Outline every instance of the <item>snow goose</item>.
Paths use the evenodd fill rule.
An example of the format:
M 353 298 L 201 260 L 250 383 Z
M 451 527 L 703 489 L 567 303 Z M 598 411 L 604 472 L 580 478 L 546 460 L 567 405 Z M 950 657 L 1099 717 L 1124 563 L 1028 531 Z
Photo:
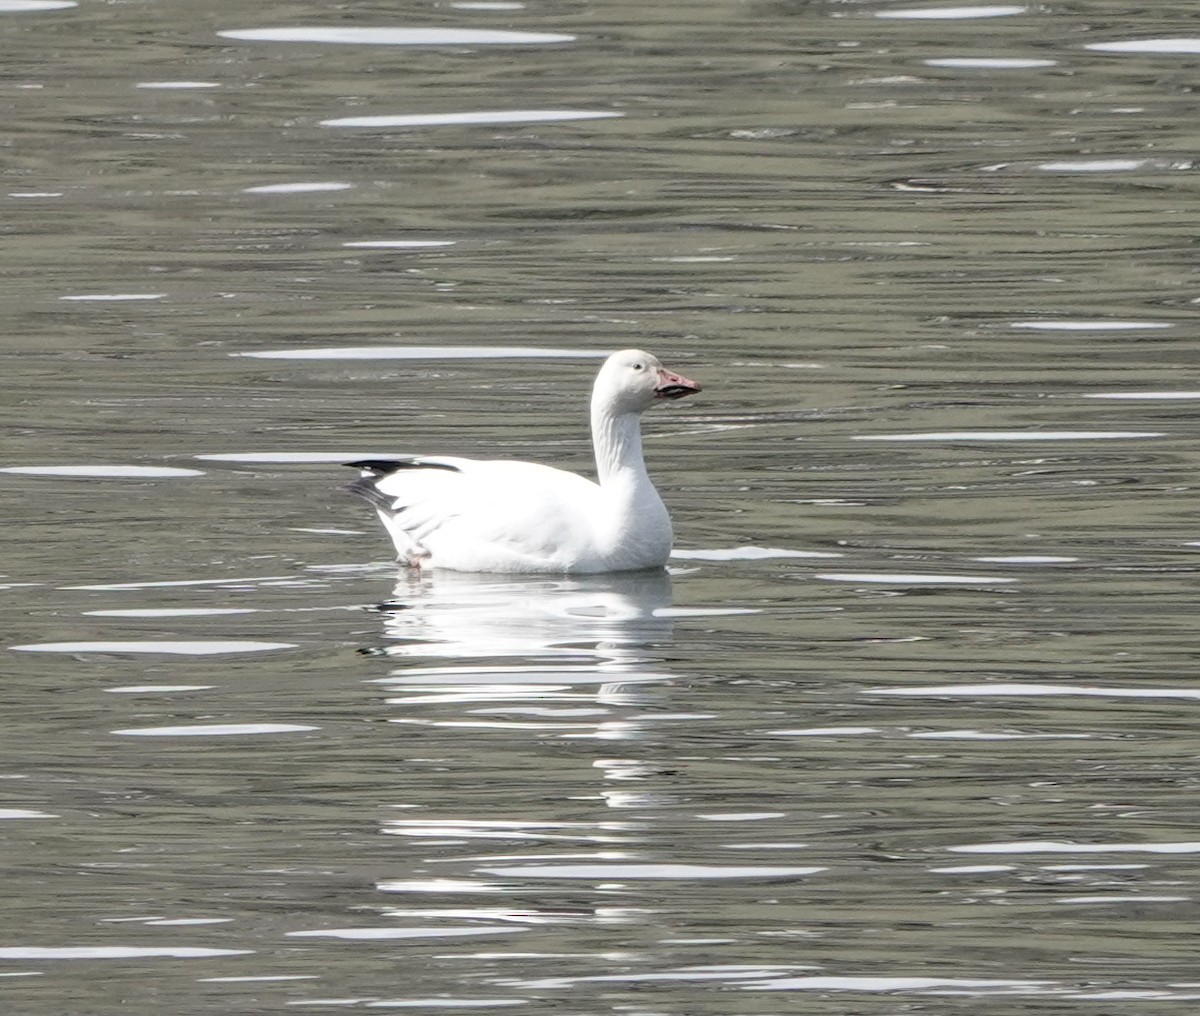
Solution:
M 584 574 L 662 568 L 669 557 L 673 535 L 669 515 L 645 469 L 640 426 L 641 414 L 657 401 L 677 399 L 701 390 L 700 385 L 665 368 L 655 356 L 637 349 L 612 353 L 599 370 L 591 397 L 591 427 L 598 481 L 533 462 L 421 456 L 347 463 L 362 470 L 362 476 L 345 488 L 372 503 L 405 564 L 472 572 Z

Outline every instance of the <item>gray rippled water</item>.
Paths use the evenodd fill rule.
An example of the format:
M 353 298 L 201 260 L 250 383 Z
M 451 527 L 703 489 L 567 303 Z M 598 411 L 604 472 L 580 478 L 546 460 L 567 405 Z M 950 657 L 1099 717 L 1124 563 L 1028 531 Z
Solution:
M 0 0 L 6 101 L 2 502 L 6 548 L 0 581 L 5 686 L 0 774 L 0 1011 L 30 1016 L 367 1010 L 657 1014 L 1193 1013 L 1200 990 L 1192 936 L 1197 890 L 1195 600 L 1200 427 L 1195 422 L 1194 120 L 1195 16 L 1186 4 L 730 3 L 457 2 L 394 6 Z M 566 578 L 400 574 L 369 511 L 338 491 L 349 459 L 417 451 L 528 458 L 589 470 L 584 404 L 599 356 L 642 345 L 705 385 L 701 396 L 647 415 L 647 456 L 677 524 L 670 574 Z

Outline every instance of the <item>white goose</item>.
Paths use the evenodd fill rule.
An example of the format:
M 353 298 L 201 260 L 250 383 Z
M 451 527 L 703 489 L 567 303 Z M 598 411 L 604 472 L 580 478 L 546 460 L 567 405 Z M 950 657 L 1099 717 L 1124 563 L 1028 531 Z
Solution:
M 475 572 L 584 574 L 662 568 L 670 555 L 673 536 L 669 515 L 648 475 L 643 458 L 640 415 L 658 400 L 676 399 L 701 390 L 700 385 L 665 368 L 655 356 L 636 349 L 611 354 L 598 372 L 591 399 L 591 424 L 598 483 L 569 472 L 532 462 L 423 456 L 347 463 L 362 470 L 362 477 L 345 488 L 371 501 L 395 545 L 399 558 L 409 565 Z

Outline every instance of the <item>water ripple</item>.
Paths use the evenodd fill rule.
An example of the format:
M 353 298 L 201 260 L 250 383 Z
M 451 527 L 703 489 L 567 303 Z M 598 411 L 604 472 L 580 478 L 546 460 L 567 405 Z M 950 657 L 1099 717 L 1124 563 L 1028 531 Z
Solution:
M 7 13 L 22 13 L 45 12 L 69 9 L 79 6 L 76 0 L 0 0 L 0 14 Z
M 946 685 L 902 688 L 879 688 L 865 689 L 863 693 L 900 696 L 925 696 L 948 697 L 979 696 L 1066 696 L 1200 700 L 1200 690 L 1191 688 L 1141 688 L 1081 686 L 1011 682 L 997 682 L 993 684 Z
M 255 613 L 255 608 L 147 608 L 133 609 L 110 609 L 83 611 L 84 616 L 156 618 L 181 617 L 206 617 Z
M 1025 6 L 1011 5 L 988 5 L 984 6 L 972 6 L 906 9 L 880 11 L 875 13 L 875 17 L 885 19 L 943 20 L 958 20 L 1010 16 L 1025 13 L 1029 10 Z
M 220 84 L 216 82 L 181 80 L 171 81 L 151 81 L 137 82 L 134 86 L 135 88 L 153 90 L 187 90 L 219 88 Z
M 729 561 L 743 561 L 785 558 L 836 558 L 844 556 L 838 553 L 809 551 L 757 546 L 741 546 L 732 548 L 690 549 L 672 549 L 671 559 L 688 560 Z
M 223 578 L 146 581 L 73 585 L 59 587 L 69 590 L 114 591 L 201 586 L 241 586 L 246 587 L 258 584 L 279 582 L 294 579 L 292 575 L 244 576 Z
M 1118 320 L 1065 320 L 1043 319 L 1041 320 L 1017 321 L 1011 323 L 1010 327 L 1017 329 L 1063 331 L 1114 331 L 1160 329 L 1166 329 L 1174 327 L 1170 322 Z
M 631 864 L 594 863 L 567 865 L 540 864 L 507 866 L 479 869 L 485 874 L 503 877 L 569 879 L 579 879 L 596 881 L 653 880 L 772 879 L 808 876 L 828 870 L 822 867 L 721 866 L 717 865 L 654 863 Z
M 24 644 L 8 647 L 14 651 L 53 653 L 77 653 L 207 655 L 272 651 L 297 648 L 295 643 L 240 640 L 174 641 L 160 640 L 141 641 L 90 641 Z
M 1003 70 L 1040 69 L 1058 65 L 1057 61 L 1049 59 L 1021 58 L 957 57 L 959 58 L 930 58 L 923 61 L 927 66 L 963 69 Z
M 574 41 L 576 37 L 568 34 L 522 32 L 503 30 L 444 28 L 333 27 L 305 26 L 301 27 L 276 27 L 218 31 L 217 36 L 240 41 L 256 41 L 364 45 L 415 46 L 527 45 L 563 43 Z
M 186 692 L 212 690 L 217 686 L 211 685 L 175 685 L 160 684 L 156 685 L 134 685 L 114 687 L 103 689 L 106 693 L 123 694 L 170 694 Z
M 1041 565 L 1075 563 L 1079 561 L 1077 557 L 1043 555 L 1011 555 L 1007 556 L 981 556 L 972 558 L 972 560 L 983 563 L 993 563 L 1023 565 Z
M 328 181 L 326 182 L 299 182 L 262 185 L 243 188 L 242 193 L 253 194 L 294 194 L 342 191 L 352 189 L 354 185 L 347 182 Z
M 607 351 L 539 347 L 435 346 L 367 346 L 363 347 L 338 347 L 307 349 L 290 349 L 229 353 L 230 356 L 262 359 L 343 360 L 414 359 L 582 358 L 601 358 L 607 355 Z
M 340 245 L 344 248 L 369 249 L 385 249 L 389 250 L 404 249 L 427 249 L 447 247 L 455 245 L 457 241 L 449 240 L 379 240 L 375 241 L 361 241 L 345 242 Z
M 1165 432 L 1115 431 L 1063 431 L 1015 430 L 975 431 L 955 431 L 852 436 L 850 440 L 865 441 L 892 441 L 899 442 L 914 441 L 995 442 L 1010 441 L 1074 441 L 1147 439 L 1165 437 Z
M 59 296 L 59 300 L 65 302 L 114 302 L 137 301 L 154 301 L 166 298 L 167 293 L 156 292 L 152 293 L 95 293 Z
M 1200 391 L 1189 390 L 1177 391 L 1144 391 L 1087 393 L 1082 397 L 1096 399 L 1125 400 L 1195 400 L 1200 399 Z
M 358 116 L 322 120 L 320 125 L 329 127 L 380 128 L 499 124 L 518 124 L 586 120 L 623 117 L 623 113 L 615 111 L 577 110 L 514 110 L 461 112 L 457 113 Z
M 269 723 L 244 723 L 240 724 L 202 724 L 120 729 L 111 731 L 114 735 L 153 737 L 191 737 L 256 735 L 313 731 L 321 728 L 309 725 Z
M 279 464 L 311 464 L 344 463 L 356 458 L 386 458 L 388 453 L 365 453 L 358 451 L 321 452 L 281 451 L 279 452 L 248 452 L 199 454 L 194 456 L 197 460 L 244 463 Z M 327 532 L 330 530 L 314 530 L 320 532 Z
M 1168 37 L 1149 39 L 1104 42 L 1086 44 L 1084 48 L 1101 52 L 1147 54 L 1180 54 L 1189 55 L 1200 54 L 1200 37 Z
M 1151 164 L 1153 160 L 1137 158 L 1105 158 L 1097 159 L 1061 160 L 1037 164 L 1037 169 L 1048 172 L 1126 172 L 1136 170 Z
M 0 472 L 16 474 L 84 478 L 168 478 L 187 477 L 204 475 L 203 471 L 185 468 L 130 465 L 46 465 L 42 466 L 22 466 L 0 467 Z
M 1008 577 L 930 574 L 848 573 L 819 573 L 813 577 L 824 580 L 842 582 L 909 585 L 932 585 L 965 586 L 1006 584 L 1021 581 L 1016 578 Z
M 806 976 L 774 979 L 750 985 L 750 990 L 889 992 L 966 992 L 972 994 L 1004 994 L 1043 993 L 1052 986 L 1052 982 L 990 979 L 886 976 Z
M 503 935 L 523 932 L 525 928 L 508 926 L 491 927 L 469 926 L 453 927 L 422 927 L 418 928 L 374 927 L 340 928 L 287 932 L 287 938 L 332 938 L 353 941 L 366 941 Z
M 1200 853 L 1200 842 L 1194 841 L 1147 843 L 1078 843 L 1055 841 L 1014 841 L 972 844 L 948 847 L 949 852 L 962 853 L 1015 854 L 1038 853 L 1066 853 L 1077 854 L 1100 853 L 1124 853 L 1189 854 Z
M 73 946 L 51 947 L 8 946 L 0 948 L 0 959 L 27 960 L 87 960 L 163 958 L 193 959 L 253 954 L 253 950 L 222 949 L 176 946 L 146 947 L 124 946 Z

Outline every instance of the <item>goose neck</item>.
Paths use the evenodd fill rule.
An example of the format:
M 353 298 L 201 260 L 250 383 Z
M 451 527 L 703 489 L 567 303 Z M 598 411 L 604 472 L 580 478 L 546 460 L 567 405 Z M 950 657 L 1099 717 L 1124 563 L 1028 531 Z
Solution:
M 597 470 L 599 482 L 603 485 L 623 480 L 638 482 L 647 476 L 643 456 L 639 412 L 615 413 L 603 406 L 592 406 L 592 432 Z

